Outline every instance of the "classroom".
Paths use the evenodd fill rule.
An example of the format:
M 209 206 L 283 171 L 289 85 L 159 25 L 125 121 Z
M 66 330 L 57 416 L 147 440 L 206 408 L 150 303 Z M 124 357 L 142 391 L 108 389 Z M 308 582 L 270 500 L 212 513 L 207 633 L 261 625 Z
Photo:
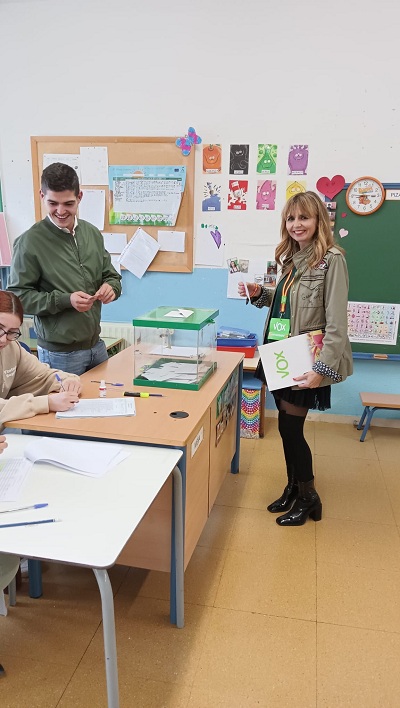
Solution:
M 289 190 L 296 182 L 337 206 L 332 219 L 338 244 L 349 254 L 350 301 L 400 303 L 398 220 L 400 187 L 400 99 L 395 87 L 400 6 L 392 0 L 359 4 L 340 0 L 329 6 L 316 1 L 274 3 L 251 0 L 241 5 L 223 0 L 189 4 L 181 0 L 142 2 L 0 0 L 2 95 L 0 115 L 0 172 L 2 203 L 10 244 L 39 218 L 34 192 L 31 138 L 40 135 L 46 147 L 52 136 L 99 138 L 181 138 L 193 127 L 203 143 L 190 146 L 194 166 L 193 213 L 190 217 L 193 257 L 181 268 L 148 269 L 141 279 L 122 269 L 122 297 L 102 307 L 102 334 L 133 343 L 132 320 L 160 306 L 219 310 L 217 325 L 250 330 L 261 344 L 266 311 L 245 304 L 229 287 L 245 264 L 272 262 L 279 238 L 281 215 Z M 309 708 L 399 706 L 400 614 L 400 411 L 378 409 L 363 443 L 356 427 L 364 408 L 359 393 L 400 394 L 400 346 L 397 331 L 394 343 L 353 345 L 353 375 L 332 389 L 332 407 L 324 412 L 310 411 L 304 429 L 314 457 L 316 482 L 323 504 L 323 520 L 294 529 L 280 529 L 265 508 L 280 486 L 283 463 L 274 399 L 267 392 L 264 438 L 241 439 L 239 475 L 227 474 L 185 573 L 185 626 L 179 630 L 168 623 L 169 573 L 117 565 L 110 571 L 115 604 L 121 706 L 180 708 L 248 708 L 279 705 Z M 0 660 L 7 672 L 0 680 L 0 703 L 5 708 L 65 708 L 107 705 L 102 650 L 101 610 L 96 585 L 88 569 L 43 563 L 43 598 L 32 600 L 24 576 L 15 607 L 0 619 Z M 347 186 L 368 175 L 394 194 L 377 212 L 355 220 L 346 200 Z M 205 264 L 196 249 L 207 228 L 222 235 L 218 262 Z M 260 146 L 276 146 L 276 167 L 269 175 L 256 171 Z M 232 145 L 248 149 L 248 173 L 232 174 L 229 165 Z M 204 173 L 202 150 L 219 145 L 222 157 L 220 173 Z M 317 181 L 337 176 L 345 178 L 339 193 L 331 196 L 316 189 Z M 290 148 L 307 149 L 308 167 L 290 172 Z M 258 191 L 264 179 L 271 180 L 275 198 L 263 209 Z M 358 227 L 365 246 L 357 251 L 351 238 Z

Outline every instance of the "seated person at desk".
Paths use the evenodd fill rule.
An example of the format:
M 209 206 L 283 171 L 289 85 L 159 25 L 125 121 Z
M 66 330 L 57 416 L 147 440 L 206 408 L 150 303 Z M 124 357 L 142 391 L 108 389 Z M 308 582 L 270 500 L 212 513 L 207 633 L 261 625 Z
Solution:
M 52 369 L 21 347 L 17 340 L 21 335 L 20 329 L 23 319 L 23 310 L 20 300 L 14 293 L 7 291 L 0 291 L 0 380 L 2 384 L 0 394 L 0 427 L 11 420 L 32 417 L 37 414 L 70 410 L 77 401 L 82 388 L 79 377 L 60 370 Z M 5 448 L 4 441 L 0 440 L 0 452 Z

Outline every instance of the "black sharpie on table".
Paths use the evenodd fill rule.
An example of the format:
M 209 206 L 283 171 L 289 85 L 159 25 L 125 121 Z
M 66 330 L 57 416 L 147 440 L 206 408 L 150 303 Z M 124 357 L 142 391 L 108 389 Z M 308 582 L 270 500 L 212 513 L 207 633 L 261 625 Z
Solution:
M 143 398 L 154 397 L 166 397 L 162 394 L 157 393 L 137 392 L 131 392 L 125 391 L 123 395 L 129 397 L 139 397 Z

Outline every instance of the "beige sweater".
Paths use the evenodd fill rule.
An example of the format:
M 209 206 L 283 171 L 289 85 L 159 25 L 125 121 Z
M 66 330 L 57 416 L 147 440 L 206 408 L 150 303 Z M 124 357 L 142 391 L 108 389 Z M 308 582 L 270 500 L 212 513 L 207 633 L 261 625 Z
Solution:
M 21 347 L 17 342 L 13 341 L 0 351 L 0 379 L 1 383 L 0 400 L 0 425 L 4 426 L 8 421 L 31 417 L 49 412 L 48 392 L 60 392 L 60 384 L 55 377 L 56 372 L 63 381 L 68 378 L 79 379 L 76 375 L 49 368 L 47 364 L 40 363 L 37 358 Z

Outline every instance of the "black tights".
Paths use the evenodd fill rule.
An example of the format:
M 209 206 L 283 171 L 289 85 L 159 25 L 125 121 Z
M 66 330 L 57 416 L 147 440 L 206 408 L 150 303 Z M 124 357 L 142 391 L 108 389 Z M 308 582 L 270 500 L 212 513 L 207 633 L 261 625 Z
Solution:
M 274 395 L 276 405 L 278 409 L 278 427 L 282 440 L 285 458 L 288 471 L 293 469 L 295 479 L 302 482 L 313 480 L 312 454 L 304 435 L 304 423 L 308 412 L 308 408 L 296 406 Z

